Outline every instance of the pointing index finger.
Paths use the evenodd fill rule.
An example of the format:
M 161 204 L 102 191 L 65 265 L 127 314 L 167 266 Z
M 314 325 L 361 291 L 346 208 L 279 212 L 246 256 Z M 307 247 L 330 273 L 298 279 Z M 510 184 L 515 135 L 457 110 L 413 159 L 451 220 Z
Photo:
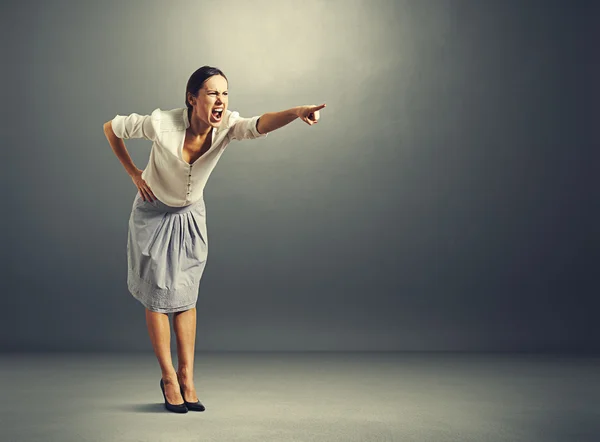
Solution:
M 313 112 L 321 109 L 327 106 L 326 105 L 325 103 L 323 104 L 318 106 L 314 106 L 312 109 Z

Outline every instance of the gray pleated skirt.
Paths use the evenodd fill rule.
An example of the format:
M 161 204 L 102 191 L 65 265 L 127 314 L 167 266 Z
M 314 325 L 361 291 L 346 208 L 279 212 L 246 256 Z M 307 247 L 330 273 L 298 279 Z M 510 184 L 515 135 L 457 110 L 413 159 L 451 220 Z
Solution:
M 127 283 L 130 293 L 143 305 L 151 311 L 166 313 L 184 311 L 195 307 L 197 301 L 200 281 L 207 261 L 208 247 L 205 204 L 203 199 L 184 207 L 175 207 L 169 206 L 156 199 L 152 202 L 144 201 L 138 191 L 133 203 L 129 222 L 127 248 L 128 274 Z

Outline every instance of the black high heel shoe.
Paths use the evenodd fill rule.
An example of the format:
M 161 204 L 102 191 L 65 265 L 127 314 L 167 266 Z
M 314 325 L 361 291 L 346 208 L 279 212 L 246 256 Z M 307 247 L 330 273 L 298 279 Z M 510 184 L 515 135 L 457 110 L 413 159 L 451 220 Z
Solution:
M 180 385 L 181 396 L 182 395 L 184 401 L 184 405 L 185 405 L 187 409 L 194 411 L 205 411 L 205 407 L 199 400 L 195 402 L 186 402 L 184 394 L 183 389 Z
M 160 381 L 160 386 L 164 399 L 165 403 L 165 407 L 170 411 L 178 413 L 187 413 L 188 411 L 187 407 L 185 402 L 181 404 L 172 404 L 167 401 L 164 388 L 164 383 L 162 377 Z

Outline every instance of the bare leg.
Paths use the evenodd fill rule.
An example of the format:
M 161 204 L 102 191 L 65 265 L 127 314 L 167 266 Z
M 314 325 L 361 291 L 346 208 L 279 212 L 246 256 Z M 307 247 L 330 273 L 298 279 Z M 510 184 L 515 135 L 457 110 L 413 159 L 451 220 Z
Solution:
M 178 367 L 177 371 L 177 375 L 179 383 L 182 387 L 184 394 L 184 399 L 189 402 L 194 402 L 198 401 L 194 384 L 194 358 L 196 331 L 196 309 L 195 307 L 186 311 L 174 313 L 174 328 L 177 340 Z
M 158 359 L 165 388 L 165 395 L 169 403 L 174 404 L 183 404 L 183 399 L 181 395 L 176 372 L 172 362 L 170 344 L 170 327 L 168 314 L 155 312 L 146 309 L 146 319 L 148 330 L 154 351 Z

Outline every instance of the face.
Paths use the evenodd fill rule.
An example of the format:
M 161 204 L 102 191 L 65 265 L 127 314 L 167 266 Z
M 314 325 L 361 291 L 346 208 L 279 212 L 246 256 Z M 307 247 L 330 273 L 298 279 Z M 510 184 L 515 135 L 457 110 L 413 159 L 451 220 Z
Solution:
M 188 101 L 193 105 L 193 113 L 198 118 L 209 125 L 215 127 L 220 126 L 226 111 L 228 104 L 227 80 L 218 74 L 207 79 L 195 97 L 188 93 Z M 223 109 L 220 114 L 216 113 L 214 109 Z

